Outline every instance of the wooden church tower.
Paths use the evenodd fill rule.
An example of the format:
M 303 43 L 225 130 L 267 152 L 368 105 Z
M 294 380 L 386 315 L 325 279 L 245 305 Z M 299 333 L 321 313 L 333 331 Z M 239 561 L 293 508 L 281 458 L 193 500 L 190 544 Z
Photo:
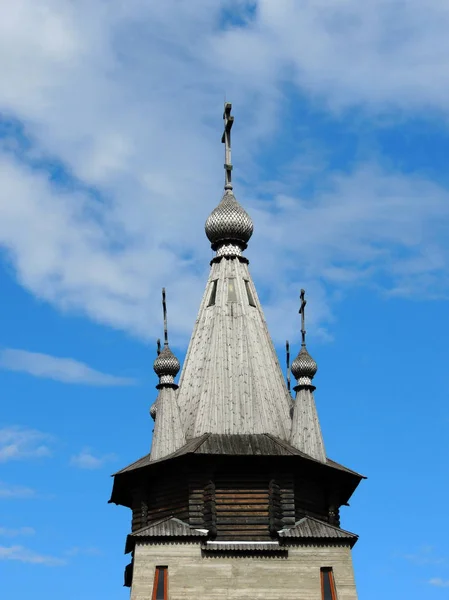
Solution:
M 363 476 L 326 457 L 313 394 L 317 365 L 306 350 L 304 320 L 305 298 L 301 292 L 302 346 L 290 369 L 297 382 L 293 400 L 284 379 L 244 253 L 253 231 L 253 222 L 234 196 L 231 180 L 230 132 L 233 122 L 230 103 L 224 104 L 225 187 L 222 200 L 206 221 L 205 229 L 215 254 L 179 382 L 174 383 L 181 365 L 169 348 L 166 323 L 165 296 L 163 292 L 165 335 L 164 345 L 153 365 L 159 379 L 157 399 L 150 412 L 155 421 L 151 453 L 115 474 L 111 502 L 131 508 L 133 526 L 125 545 L 132 559 L 125 571 L 125 584 L 131 588 L 131 600 L 357 600 L 351 555 L 357 536 L 340 527 L 339 507 L 346 504 Z

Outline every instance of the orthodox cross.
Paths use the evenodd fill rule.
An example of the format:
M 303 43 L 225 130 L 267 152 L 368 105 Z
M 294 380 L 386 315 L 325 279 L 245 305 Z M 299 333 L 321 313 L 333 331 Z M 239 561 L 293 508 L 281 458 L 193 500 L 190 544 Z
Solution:
M 168 339 L 167 318 L 166 296 L 165 288 L 162 288 L 162 303 L 163 309 L 164 331 L 164 346 L 168 346 Z
M 225 144 L 225 161 L 224 165 L 225 171 L 225 189 L 232 189 L 231 178 L 232 167 L 231 156 L 231 130 L 234 120 L 234 116 L 231 116 L 231 112 L 232 104 L 228 102 L 225 102 L 224 107 L 223 119 L 224 121 L 224 130 L 221 141 Z
M 305 339 L 306 335 L 305 324 L 305 307 L 307 303 L 305 299 L 305 290 L 301 288 L 300 298 L 301 302 L 301 306 L 300 307 L 299 312 L 301 315 L 301 326 L 302 342 L 302 346 L 305 346 Z

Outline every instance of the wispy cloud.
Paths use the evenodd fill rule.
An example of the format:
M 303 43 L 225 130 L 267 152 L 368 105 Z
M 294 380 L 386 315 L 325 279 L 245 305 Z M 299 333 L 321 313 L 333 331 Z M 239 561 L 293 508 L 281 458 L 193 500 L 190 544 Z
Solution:
M 437 555 L 433 546 L 425 545 L 418 549 L 416 552 L 402 555 L 402 559 L 403 558 L 414 565 L 418 566 L 433 565 L 442 565 L 447 563 L 447 559 L 445 557 Z
M 108 454 L 101 456 L 95 456 L 89 448 L 84 448 L 80 453 L 71 457 L 70 462 L 71 466 L 77 467 L 83 469 L 93 470 L 101 468 L 107 463 L 115 459 L 115 454 Z
M 418 0 L 409 0 L 405 3 L 368 0 L 362 4 L 356 0 L 335 3 L 330 0 L 296 3 L 286 0 L 279 0 L 275 3 L 265 0 L 259 0 L 254 3 L 257 8 L 243 26 L 228 25 L 225 32 L 213 38 L 208 58 L 233 75 L 238 85 L 244 85 L 247 90 L 256 87 L 261 91 L 272 86 L 278 87 L 286 76 L 300 90 L 313 95 L 316 103 L 323 102 L 338 109 L 350 106 L 362 107 L 371 111 L 388 110 L 392 108 L 413 109 L 426 106 L 448 112 L 443 98 L 449 82 L 449 75 L 444 69 L 449 51 L 449 42 L 445 33 L 449 24 L 449 16 L 445 6 L 438 0 L 431 0 L 425 5 Z M 244 2 L 239 5 L 248 6 L 249 2 Z
M 36 491 L 31 488 L 19 485 L 15 485 L 6 483 L 0 481 L 0 499 L 21 499 L 32 498 L 36 496 Z
M 0 149 L 0 240 L 22 286 L 64 311 L 80 312 L 95 320 L 146 338 L 160 330 L 159 291 L 170 273 L 171 326 L 184 339 L 189 334 L 201 293 L 210 252 L 206 239 L 199 236 L 204 220 L 219 199 L 218 184 L 222 162 L 218 118 L 223 88 L 232 97 L 244 126 L 239 128 L 236 193 L 255 219 L 255 235 L 248 250 L 259 285 L 267 291 L 269 319 L 280 340 L 296 317 L 296 297 L 301 285 L 316 291 L 315 320 L 318 324 L 331 319 L 331 293 L 324 287 L 371 285 L 409 297 L 419 289 L 423 298 L 449 294 L 448 193 L 422 177 L 396 174 L 375 165 L 351 165 L 342 176 L 324 171 L 313 203 L 294 184 L 280 193 L 283 182 L 271 181 L 275 201 L 258 202 L 266 183 L 258 159 L 266 159 L 271 136 L 281 129 L 286 84 L 328 112 L 354 107 L 376 114 L 433 109 L 447 115 L 449 13 L 441 1 L 396 3 L 350 0 L 340 3 L 323 0 L 313 2 L 224 0 L 212 3 L 202 0 L 157 3 L 111 0 L 107 5 L 87 1 L 74 10 L 70 0 L 48 3 L 47 11 L 40 11 L 35 0 L 21 0 L 22 11 L 8 11 L 0 23 L 4 78 L 0 93 L 0 108 L 13 119 L 12 133 Z M 68 381 L 94 377 L 100 386 L 117 384 L 84 370 L 83 376 L 70 363 Z M 63 184 L 56 184 L 52 169 L 55 164 L 68 176 Z M 293 298 L 281 305 L 280 297 Z M 287 308 L 292 320 L 283 318 Z
M 433 578 L 428 581 L 428 583 L 431 585 L 435 587 L 445 588 L 449 587 L 449 580 L 445 580 L 441 578 Z
M 123 386 L 136 384 L 134 380 L 127 378 L 118 377 L 100 372 L 93 369 L 84 363 L 68 358 L 61 358 L 39 353 L 35 353 L 22 350 L 12 349 L 4 349 L 0 351 L 0 367 L 8 370 L 22 372 L 38 377 L 47 378 L 66 383 L 70 383 L 100 386 Z
M 0 560 L 9 560 L 18 561 L 24 563 L 36 564 L 48 566 L 61 566 L 65 565 L 67 561 L 64 559 L 39 553 L 19 545 L 15 545 L 7 547 L 5 546 L 0 546 Z
M 51 451 L 49 444 L 52 440 L 51 436 L 40 431 L 18 426 L 11 426 L 0 429 L 0 462 L 6 462 L 12 460 L 17 460 L 32 459 L 51 456 Z
M 21 527 L 16 529 L 4 527 L 0 527 L 0 536 L 9 537 L 28 536 L 36 534 L 34 528 L 28 527 Z

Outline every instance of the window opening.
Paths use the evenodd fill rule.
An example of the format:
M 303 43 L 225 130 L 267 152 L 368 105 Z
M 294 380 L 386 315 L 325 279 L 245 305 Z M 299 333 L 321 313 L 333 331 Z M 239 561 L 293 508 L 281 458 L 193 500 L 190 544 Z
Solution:
M 168 600 L 167 588 L 168 570 L 167 566 L 157 566 L 156 569 L 153 590 L 152 600 Z
M 237 302 L 237 295 L 235 283 L 235 278 L 229 278 L 228 281 L 228 302 Z
M 249 306 L 256 307 L 256 303 L 255 303 L 248 280 L 244 280 L 246 290 L 248 299 Z
M 322 596 L 322 600 L 337 600 L 333 571 L 332 567 L 321 567 L 321 582 Z
M 216 300 L 217 286 L 218 280 L 213 280 L 212 283 L 212 288 L 211 293 L 209 299 L 208 306 L 212 306 L 215 305 Z

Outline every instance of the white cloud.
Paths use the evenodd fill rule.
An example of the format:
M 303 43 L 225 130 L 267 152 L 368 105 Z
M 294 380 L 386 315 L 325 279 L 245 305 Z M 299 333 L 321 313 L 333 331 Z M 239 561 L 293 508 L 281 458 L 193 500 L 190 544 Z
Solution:
M 18 426 L 9 426 L 0 429 L 0 462 L 6 462 L 12 460 L 20 460 L 47 457 L 51 455 L 49 443 L 53 439 L 49 435 L 36 430 Z
M 21 527 L 16 529 L 5 527 L 0 527 L 0 536 L 10 537 L 27 536 L 34 535 L 35 531 L 32 527 Z
M 236 84 L 248 87 L 258 86 L 261 91 L 289 79 L 302 90 L 338 109 L 356 106 L 373 110 L 398 108 L 403 109 L 431 108 L 448 113 L 446 98 L 449 88 L 449 74 L 446 68 L 449 52 L 449 40 L 446 32 L 449 26 L 449 12 L 445 3 L 440 0 L 430 0 L 424 4 L 419 0 L 390 0 L 382 2 L 376 0 L 335 2 L 331 0 L 306 0 L 299 3 L 292 0 L 258 0 L 252 17 L 245 27 L 231 27 L 211 44 L 215 51 L 209 54 L 212 61 L 218 59 L 236 79 Z
M 441 578 L 431 578 L 428 583 L 433 586 L 438 587 L 442 587 L 444 588 L 449 587 L 449 580 L 444 580 Z
M 61 566 L 66 564 L 65 560 L 60 558 L 42 554 L 36 552 L 19 545 L 11 546 L 10 547 L 0 546 L 0 560 L 12 560 L 25 563 L 45 565 L 46 566 Z
M 435 549 L 431 546 L 425 545 L 420 547 L 416 552 L 404 555 L 403 556 L 404 559 L 413 564 L 418 566 L 433 565 L 442 565 L 447 563 L 447 559 L 445 557 L 439 556 L 435 553 Z
M 201 231 L 206 216 L 219 200 L 222 160 L 219 115 L 224 90 L 234 100 L 237 118 L 235 154 L 238 196 L 254 217 L 256 229 L 247 253 L 260 288 L 268 293 L 267 313 L 278 341 L 297 330 L 297 293 L 302 286 L 311 291 L 311 315 L 316 327 L 331 320 L 329 289 L 366 284 L 407 296 L 422 288 L 429 297 L 448 294 L 448 252 L 445 233 L 449 225 L 447 192 L 422 178 L 396 175 L 372 165 L 358 166 L 346 175 L 325 174 L 314 203 L 302 198 L 295 187 L 273 182 L 274 203 L 261 203 L 257 198 L 259 171 L 255 158 L 276 131 L 282 111 L 283 86 L 286 81 L 335 109 L 357 105 L 372 111 L 432 109 L 447 112 L 449 43 L 448 38 L 449 12 L 440 1 L 385 2 L 348 0 L 338 4 L 329 0 L 294 2 L 290 0 L 247 2 L 243 0 L 148 3 L 141 0 L 110 0 L 107 5 L 81 0 L 75 9 L 70 0 L 46 0 L 45 7 L 31 0 L 20 0 L 0 10 L 0 59 L 0 108 L 21 126 L 4 140 L 0 157 L 0 239 L 23 287 L 62 310 L 81 314 L 147 339 L 161 331 L 160 288 L 167 285 L 170 328 L 183 340 L 189 334 L 204 283 L 210 251 Z M 235 17 L 243 14 L 246 25 L 219 30 L 224 8 Z M 61 164 L 70 178 L 58 186 L 49 175 Z M 290 319 L 281 318 L 282 311 L 289 309 Z
M 93 369 L 84 363 L 68 358 L 61 358 L 39 353 L 34 353 L 22 350 L 10 349 L 4 349 L 0 351 L 0 367 L 9 370 L 23 372 L 30 374 L 37 377 L 48 378 L 66 383 L 71 383 L 102 386 L 115 386 L 132 385 L 136 382 L 133 379 L 118 377 L 100 372 Z
M 4 482 L 0 481 L 0 499 L 14 499 L 31 498 L 36 496 L 36 492 L 31 488 L 23 486 L 17 485 L 8 484 Z
M 78 454 L 71 457 L 70 462 L 71 465 L 79 468 L 84 469 L 92 470 L 101 468 L 107 463 L 115 459 L 115 454 L 108 454 L 101 456 L 95 456 L 89 448 L 85 448 Z

